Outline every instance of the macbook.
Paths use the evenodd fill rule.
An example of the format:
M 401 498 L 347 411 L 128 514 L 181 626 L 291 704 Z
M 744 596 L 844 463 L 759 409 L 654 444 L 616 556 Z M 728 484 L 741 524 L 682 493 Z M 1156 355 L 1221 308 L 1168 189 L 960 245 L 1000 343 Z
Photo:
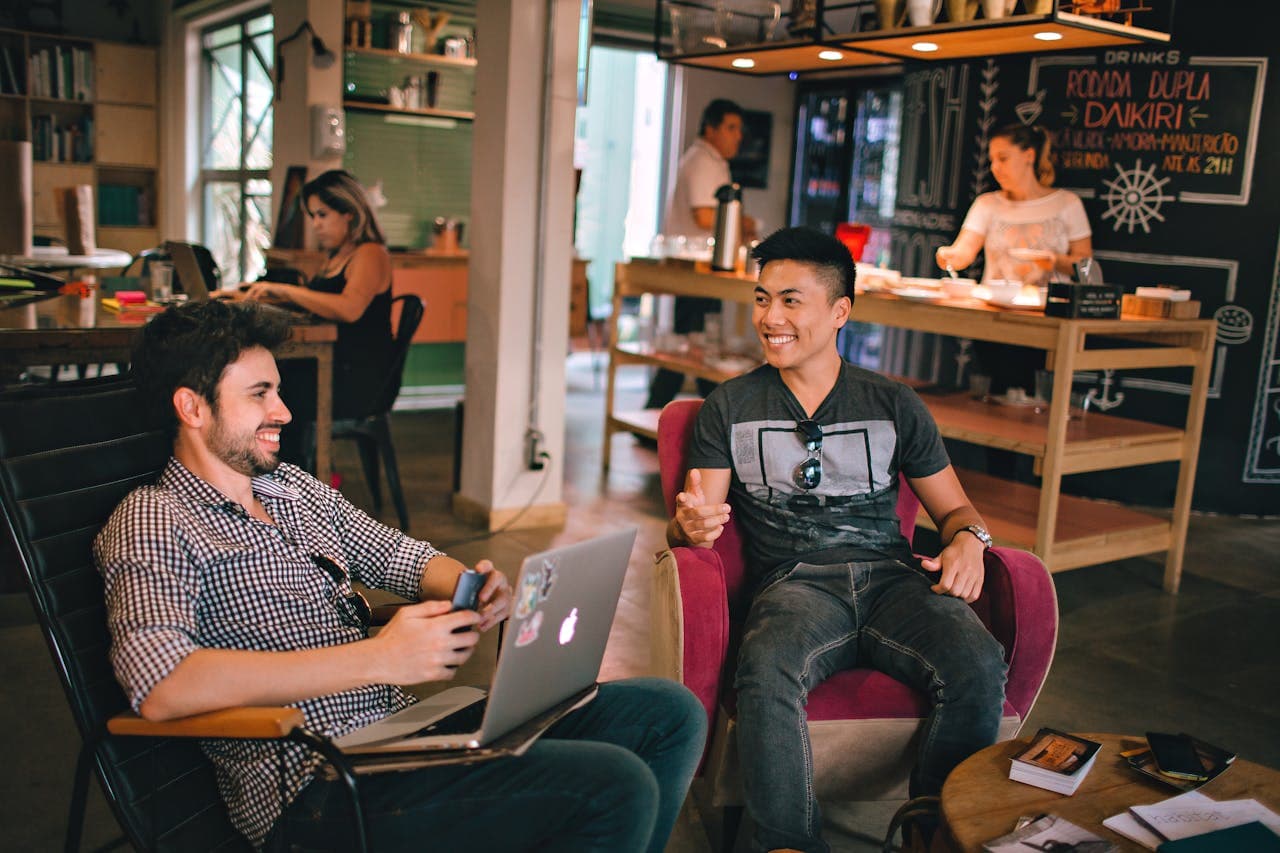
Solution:
M 504 630 L 497 666 L 488 692 L 465 686 L 448 690 L 333 741 L 343 751 L 360 753 L 381 751 L 478 749 L 594 686 L 598 674 L 636 534 L 635 527 L 525 557 L 513 593 L 512 613 Z
M 178 284 L 182 292 L 186 294 L 189 301 L 196 302 L 208 300 L 212 291 L 218 289 L 218 284 L 211 271 L 207 273 L 198 260 L 194 247 L 189 243 L 170 241 L 164 245 L 174 266 Z

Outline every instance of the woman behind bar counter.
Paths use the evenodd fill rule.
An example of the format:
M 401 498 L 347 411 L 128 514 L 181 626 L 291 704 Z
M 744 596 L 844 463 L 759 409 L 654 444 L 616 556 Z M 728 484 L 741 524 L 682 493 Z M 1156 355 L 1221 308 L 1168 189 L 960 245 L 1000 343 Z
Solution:
M 944 269 L 961 270 L 973 264 L 980 250 L 986 255 L 982 282 L 1008 278 L 1042 286 L 1047 280 L 1070 281 L 1074 263 L 1092 255 L 1091 229 L 1083 205 L 1073 192 L 1052 187 L 1055 175 L 1050 156 L 1050 135 L 1042 127 L 1011 124 L 998 129 L 989 142 L 990 169 L 1000 189 L 977 196 L 953 244 L 936 249 L 937 265 Z M 998 394 L 1016 386 L 1033 392 L 1035 370 L 1044 365 L 1042 352 L 1015 346 L 974 341 L 974 352 L 977 362 L 974 372 L 991 375 L 991 391 Z M 1011 249 L 1047 250 L 1052 253 L 1052 263 L 1042 266 L 1010 256 Z
M 264 281 L 249 284 L 243 297 L 269 303 L 290 303 L 339 324 L 334 354 L 333 418 L 360 418 L 371 413 L 392 361 L 391 306 L 391 263 L 385 240 L 361 185 L 345 170 L 329 170 L 304 185 L 300 202 L 321 248 L 329 254 L 321 271 L 304 286 Z M 293 413 L 295 424 L 314 420 L 314 362 L 309 360 L 281 361 L 283 396 Z M 282 456 L 295 462 L 310 458 L 309 451 L 298 452 L 282 446 Z M 302 447 L 310 448 L 314 442 L 294 428 L 292 438 Z
M 973 264 L 979 251 L 985 251 L 984 282 L 996 279 L 1015 279 L 1042 284 L 1045 274 L 1035 269 L 1035 264 L 1017 260 L 1008 253 L 1013 249 L 1047 250 L 1053 253 L 1051 270 L 1045 271 L 1055 280 L 1070 280 L 1075 262 L 1092 255 L 1091 230 L 1082 203 L 1074 193 L 1052 187 L 1055 175 L 1050 156 L 1050 138 L 1042 127 L 1013 124 L 999 129 L 989 142 L 990 169 L 1001 190 L 982 194 L 972 204 L 954 244 L 940 247 L 935 254 L 939 268 L 960 270 Z

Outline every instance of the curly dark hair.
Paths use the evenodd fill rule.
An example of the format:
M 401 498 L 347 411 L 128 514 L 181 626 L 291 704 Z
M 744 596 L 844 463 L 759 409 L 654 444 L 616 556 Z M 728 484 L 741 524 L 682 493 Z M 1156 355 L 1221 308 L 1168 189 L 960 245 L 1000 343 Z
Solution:
M 855 293 L 856 268 L 848 248 L 839 240 L 819 230 L 809 227 L 793 227 L 776 230 L 753 249 L 752 255 L 758 261 L 761 274 L 769 262 L 787 260 L 808 264 L 814 267 L 821 281 L 828 288 L 829 302 L 833 303 L 842 296 L 848 297 L 852 305 Z
M 172 402 L 174 392 L 181 387 L 191 388 L 216 407 L 218 384 L 226 367 L 236 361 L 245 350 L 260 346 L 272 352 L 289 337 L 289 320 L 281 311 L 253 302 L 227 302 L 220 299 L 173 306 L 152 319 L 144 328 L 132 355 L 132 375 L 151 417 L 175 430 L 177 421 Z

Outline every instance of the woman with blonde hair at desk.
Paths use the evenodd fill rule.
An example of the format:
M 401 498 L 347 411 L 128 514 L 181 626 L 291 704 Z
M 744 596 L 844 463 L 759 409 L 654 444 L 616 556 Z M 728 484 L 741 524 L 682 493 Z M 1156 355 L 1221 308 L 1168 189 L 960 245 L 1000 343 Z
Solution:
M 328 255 L 319 273 L 304 285 L 265 281 L 248 284 L 243 298 L 278 304 L 293 304 L 321 318 L 338 322 L 338 336 L 334 351 L 333 412 L 334 419 L 360 418 L 371 414 L 394 358 L 391 325 L 391 263 L 385 240 L 362 186 L 345 170 L 329 170 L 304 185 L 299 201 L 321 247 Z M 315 401 L 305 389 L 314 388 L 314 382 L 301 375 L 302 370 L 314 370 L 314 362 L 282 362 L 281 367 L 286 400 L 298 421 L 314 420 Z

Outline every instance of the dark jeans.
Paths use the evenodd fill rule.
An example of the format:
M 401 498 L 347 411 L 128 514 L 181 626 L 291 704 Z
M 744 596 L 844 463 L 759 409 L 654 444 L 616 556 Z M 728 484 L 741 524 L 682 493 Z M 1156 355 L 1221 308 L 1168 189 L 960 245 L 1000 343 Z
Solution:
M 968 755 L 995 741 L 1002 712 L 1006 669 L 1002 649 L 968 605 L 958 598 L 933 594 L 928 576 L 895 560 L 815 566 L 802 563 L 756 595 L 746 621 L 737 670 L 738 741 L 748 809 L 756 825 L 755 849 L 792 848 L 808 851 L 827 851 L 821 836 L 821 816 L 813 791 L 812 759 L 804 708 L 810 690 L 836 671 L 858 666 L 875 668 L 927 694 L 932 703 L 911 781 L 911 795 L 938 794 L 948 772 Z
M 462 766 L 449 766 L 362 776 L 359 783 L 371 850 L 514 851 L 663 851 L 706 743 L 706 711 L 683 685 L 660 679 L 634 679 L 603 684 L 595 700 L 558 722 L 522 756 Z M 350 850 L 349 802 L 340 783 L 317 780 L 308 785 L 277 823 L 266 849 L 284 829 L 291 844 L 305 850 Z

